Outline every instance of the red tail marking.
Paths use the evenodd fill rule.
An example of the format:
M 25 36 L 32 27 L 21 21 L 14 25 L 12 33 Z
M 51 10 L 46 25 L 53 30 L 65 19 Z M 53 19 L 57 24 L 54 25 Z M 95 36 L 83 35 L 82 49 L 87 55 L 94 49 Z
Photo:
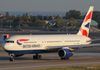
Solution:
M 81 28 L 80 27 L 80 31 L 82 32 L 82 35 L 88 37 L 88 35 L 87 31 Z
M 91 11 L 86 17 L 84 21 L 85 22 L 89 19 L 93 18 L 92 17 L 92 15 L 93 11 Z

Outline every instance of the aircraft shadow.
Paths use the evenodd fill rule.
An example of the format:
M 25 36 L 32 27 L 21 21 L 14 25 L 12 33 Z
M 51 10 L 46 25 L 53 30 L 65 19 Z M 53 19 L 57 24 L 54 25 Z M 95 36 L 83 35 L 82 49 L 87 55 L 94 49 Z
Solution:
M 29 60 L 33 58 L 25 57 L 14 57 L 15 60 Z M 2 57 L 1 55 L 0 60 L 9 60 L 11 58 L 9 57 Z
M 30 57 L 14 57 L 14 60 L 60 60 L 58 59 L 54 59 L 56 58 L 52 59 L 54 58 L 51 59 L 47 58 L 43 59 L 45 58 L 39 59 L 33 59 Z M 11 58 L 9 57 L 0 56 L 0 60 L 9 60 Z

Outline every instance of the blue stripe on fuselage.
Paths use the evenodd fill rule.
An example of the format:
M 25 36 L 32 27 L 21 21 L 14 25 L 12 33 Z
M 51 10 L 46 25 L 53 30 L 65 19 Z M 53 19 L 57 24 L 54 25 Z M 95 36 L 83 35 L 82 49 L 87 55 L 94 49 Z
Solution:
M 8 51 L 10 50 L 4 50 L 9 53 L 20 54 L 33 54 L 40 53 L 46 50 L 12 50 Z

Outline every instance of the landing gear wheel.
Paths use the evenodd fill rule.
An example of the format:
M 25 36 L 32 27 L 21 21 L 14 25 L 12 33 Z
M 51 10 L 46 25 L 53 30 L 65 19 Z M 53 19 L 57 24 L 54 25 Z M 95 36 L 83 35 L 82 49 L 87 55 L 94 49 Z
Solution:
M 40 60 L 42 58 L 40 54 L 39 56 L 38 56 Z
M 13 61 L 14 61 L 14 58 L 11 58 L 8 60 Z
M 41 55 L 37 55 L 37 54 L 33 56 L 33 59 L 41 59 L 42 58 Z
M 61 58 L 61 60 L 65 60 L 67 58 Z
M 68 58 L 65 59 L 68 60 L 69 60 L 69 56 Z
M 61 58 L 61 60 L 69 60 L 69 56 L 68 58 Z
M 34 54 L 33 59 L 37 59 L 37 58 Z
M 12 54 L 8 54 L 10 55 L 10 59 L 8 60 L 13 61 L 14 61 L 13 55 Z
M 12 61 L 14 61 L 13 55 L 9 55 L 11 56 L 9 60 Z

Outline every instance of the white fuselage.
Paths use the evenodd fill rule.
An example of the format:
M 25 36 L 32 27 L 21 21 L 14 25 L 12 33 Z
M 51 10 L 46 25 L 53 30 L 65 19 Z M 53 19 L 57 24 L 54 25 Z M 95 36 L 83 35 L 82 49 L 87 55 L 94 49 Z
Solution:
M 88 44 L 91 42 L 86 42 L 86 41 L 91 39 L 88 37 L 83 36 L 74 34 L 72 35 L 68 34 L 70 35 L 65 34 L 63 35 L 18 35 L 12 36 L 6 39 L 4 44 L 3 45 L 3 49 L 9 53 L 17 53 L 14 51 L 18 51 L 16 52 L 21 51 L 22 53 L 22 51 L 26 52 L 26 54 L 30 52 L 31 53 L 37 53 L 32 51 L 34 51 L 38 50 L 38 52 L 41 52 L 39 50 L 46 50 L 49 48 L 47 47 L 52 48 L 59 46 L 59 48 L 62 48 L 62 46 L 75 45 Z M 23 54 L 25 54 L 24 52 Z

